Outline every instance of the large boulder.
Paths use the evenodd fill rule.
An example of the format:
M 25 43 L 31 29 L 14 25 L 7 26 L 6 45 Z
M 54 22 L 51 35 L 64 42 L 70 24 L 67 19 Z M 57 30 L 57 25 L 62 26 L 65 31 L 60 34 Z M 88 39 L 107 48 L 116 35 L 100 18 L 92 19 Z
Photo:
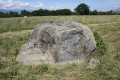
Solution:
M 50 21 L 52 22 L 38 24 L 33 31 L 30 37 L 29 41 L 24 44 L 23 45 L 18 55 L 16 60 L 25 64 L 35 64 L 48 63 L 65 62 L 73 61 L 77 60 L 81 60 L 85 59 L 94 51 L 96 47 L 96 43 L 92 32 L 89 28 L 79 23 L 72 22 L 68 21 Z

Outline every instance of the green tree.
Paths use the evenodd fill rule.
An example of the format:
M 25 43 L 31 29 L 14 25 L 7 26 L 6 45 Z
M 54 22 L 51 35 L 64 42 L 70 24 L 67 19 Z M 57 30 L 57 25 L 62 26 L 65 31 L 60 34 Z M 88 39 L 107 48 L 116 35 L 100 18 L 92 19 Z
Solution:
M 79 5 L 75 8 L 75 11 L 81 15 L 89 15 L 89 6 L 83 3 Z
M 50 15 L 55 16 L 57 15 L 57 12 L 55 10 L 51 10 L 53 11 L 50 11 Z
M 92 15 L 97 15 L 97 10 L 94 10 L 92 13 Z
M 46 10 L 40 9 L 38 10 L 32 11 L 32 15 L 35 16 L 44 16 L 48 15 L 48 12 L 50 11 Z
M 6 17 L 9 17 L 9 13 L 7 11 L 6 13 Z
M 24 10 L 22 10 L 21 13 L 22 16 L 30 16 L 31 14 L 31 12 Z
M 6 14 L 4 12 L 0 12 L 0 17 L 3 18 L 1 17 L 6 17 Z
M 32 10 L 32 15 L 35 16 L 39 16 L 39 14 L 38 10 L 34 10 L 33 12 Z
M 113 13 L 113 11 L 111 9 L 109 12 L 108 10 L 108 15 L 112 15 Z
M 72 13 L 70 9 L 63 9 L 62 12 L 63 10 L 63 15 L 71 15 Z
M 19 16 L 18 12 L 14 12 L 10 11 L 9 14 L 10 17 L 18 17 Z
M 51 11 L 46 9 L 44 9 L 43 12 L 44 12 L 44 16 L 49 16 Z
M 60 10 L 56 10 L 57 15 L 71 15 L 72 13 L 70 9 L 58 9 Z

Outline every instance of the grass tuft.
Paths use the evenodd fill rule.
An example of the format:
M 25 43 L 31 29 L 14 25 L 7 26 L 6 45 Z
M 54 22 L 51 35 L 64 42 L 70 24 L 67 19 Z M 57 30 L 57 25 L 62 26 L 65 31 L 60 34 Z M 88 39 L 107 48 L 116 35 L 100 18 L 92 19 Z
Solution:
M 100 36 L 97 32 L 94 32 L 94 36 L 96 41 L 96 46 L 97 54 L 100 56 L 102 56 L 106 53 L 107 49 L 105 44 Z

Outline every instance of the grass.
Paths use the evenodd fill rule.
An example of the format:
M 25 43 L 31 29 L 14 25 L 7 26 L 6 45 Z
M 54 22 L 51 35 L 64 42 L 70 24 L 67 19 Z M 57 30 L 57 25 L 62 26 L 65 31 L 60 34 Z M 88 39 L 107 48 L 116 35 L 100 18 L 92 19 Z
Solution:
M 54 20 L 59 20 L 68 21 L 72 21 L 79 22 L 85 24 L 96 24 L 105 23 L 116 22 L 120 22 L 120 16 L 118 15 L 114 16 L 116 15 L 112 16 L 114 15 L 106 16 L 101 15 L 99 16 L 47 16 L 35 17 L 31 17 L 23 18 L 25 17 L 15 18 L 0 18 L 0 33 L 4 32 L 13 31 L 28 30 L 30 30 L 34 28 L 36 24 L 43 23 L 41 22 L 46 22 Z
M 96 40 L 96 47 L 97 45 L 96 49 L 97 53 L 99 56 L 103 56 L 106 52 L 107 51 L 106 46 L 104 42 L 100 36 L 97 32 L 94 32 L 95 42 Z
M 44 16 L 44 17 L 16 18 L 1 18 L 0 21 L 0 32 L 1 30 L 0 37 L 0 80 L 120 80 L 120 23 L 118 23 L 112 24 L 111 22 L 119 22 L 120 18 L 119 16 L 49 16 Z M 45 22 L 51 20 L 55 20 L 53 19 L 68 20 L 77 22 L 81 22 L 88 25 L 89 26 L 94 33 L 97 44 L 97 48 L 94 54 L 89 57 L 86 61 L 85 63 L 79 64 L 75 63 L 67 65 L 61 66 L 55 66 L 47 64 L 45 64 L 34 66 L 26 66 L 22 64 L 15 61 L 17 55 L 22 45 L 23 44 L 29 39 L 30 33 L 31 32 L 18 32 L 16 31 L 24 30 L 28 29 L 29 30 L 33 28 L 34 28 L 35 25 L 41 22 Z M 88 69 L 86 68 L 88 61 L 92 58 L 96 58 L 100 60 L 100 65 L 94 69 Z M 3 33 L 4 31 L 1 29 L 4 28 L 3 25 L 7 27 L 8 24 L 10 28 L 6 28 L 6 32 L 11 31 L 15 31 L 17 32 L 11 32 L 7 34 Z M 22 22 L 24 19 L 24 25 L 23 23 L 16 27 L 15 26 L 16 24 L 17 26 L 17 20 L 19 20 L 20 18 Z M 96 24 L 96 23 L 101 25 L 89 25 L 90 24 Z M 100 24 L 102 23 L 111 23 L 111 24 Z M 22 25 L 23 28 L 22 29 L 20 25 Z M 28 24 L 27 22 L 28 19 Z

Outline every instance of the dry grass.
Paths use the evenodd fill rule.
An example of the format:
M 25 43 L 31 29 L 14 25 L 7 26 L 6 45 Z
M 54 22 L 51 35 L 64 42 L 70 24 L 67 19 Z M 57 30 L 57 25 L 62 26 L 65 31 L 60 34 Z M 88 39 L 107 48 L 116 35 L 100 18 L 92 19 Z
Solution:
M 118 15 L 109 15 L 103 16 L 105 15 L 102 15 L 98 16 L 42 16 L 38 17 L 40 16 L 35 17 L 31 17 L 23 18 L 25 17 L 15 18 L 0 18 L 0 33 L 4 32 L 13 31 L 28 30 L 32 30 L 35 26 L 35 25 L 39 23 L 46 22 L 54 20 L 59 20 L 68 21 L 72 21 L 79 22 L 85 24 L 94 24 L 107 23 L 116 22 L 120 22 L 120 16 Z
M 30 32 L 31 34 L 32 30 L 20 30 L 22 31 L 12 32 L 5 32 L 0 34 L 2 36 L 6 36 L 11 35 L 9 36 L 14 35 L 23 35 L 29 32 Z
M 5 27 L 3 26 L 9 27 L 7 26 L 11 27 L 17 25 L 17 20 L 22 19 L 20 20 L 24 23 L 20 23 L 26 28 L 19 30 L 23 30 L 24 31 L 12 32 L 0 33 L 0 80 L 120 80 L 120 22 L 120 16 L 44 16 L 42 17 L 38 17 L 18 18 L 1 18 L 0 21 L 0 27 Z M 91 28 L 93 32 L 98 32 L 107 46 L 107 51 L 104 55 L 100 56 L 99 56 L 97 52 L 88 58 L 86 62 L 83 64 L 77 64 L 75 63 L 64 66 L 54 66 L 46 64 L 35 66 L 25 66 L 15 61 L 16 56 L 18 53 L 20 48 L 29 38 L 31 30 L 25 30 L 28 29 L 32 29 L 37 23 L 44 22 L 52 20 L 57 20 L 55 19 L 61 20 L 65 20 L 79 22 L 86 24 Z M 91 57 L 99 59 L 101 62 L 101 64 L 97 67 L 94 69 L 86 69 L 87 62 L 89 61 Z M 16 27 L 19 29 L 20 26 Z M 91 25 L 91 24 L 95 24 L 96 25 Z M 29 27 L 32 26 L 32 28 Z M 9 31 L 11 30 L 6 30 Z

